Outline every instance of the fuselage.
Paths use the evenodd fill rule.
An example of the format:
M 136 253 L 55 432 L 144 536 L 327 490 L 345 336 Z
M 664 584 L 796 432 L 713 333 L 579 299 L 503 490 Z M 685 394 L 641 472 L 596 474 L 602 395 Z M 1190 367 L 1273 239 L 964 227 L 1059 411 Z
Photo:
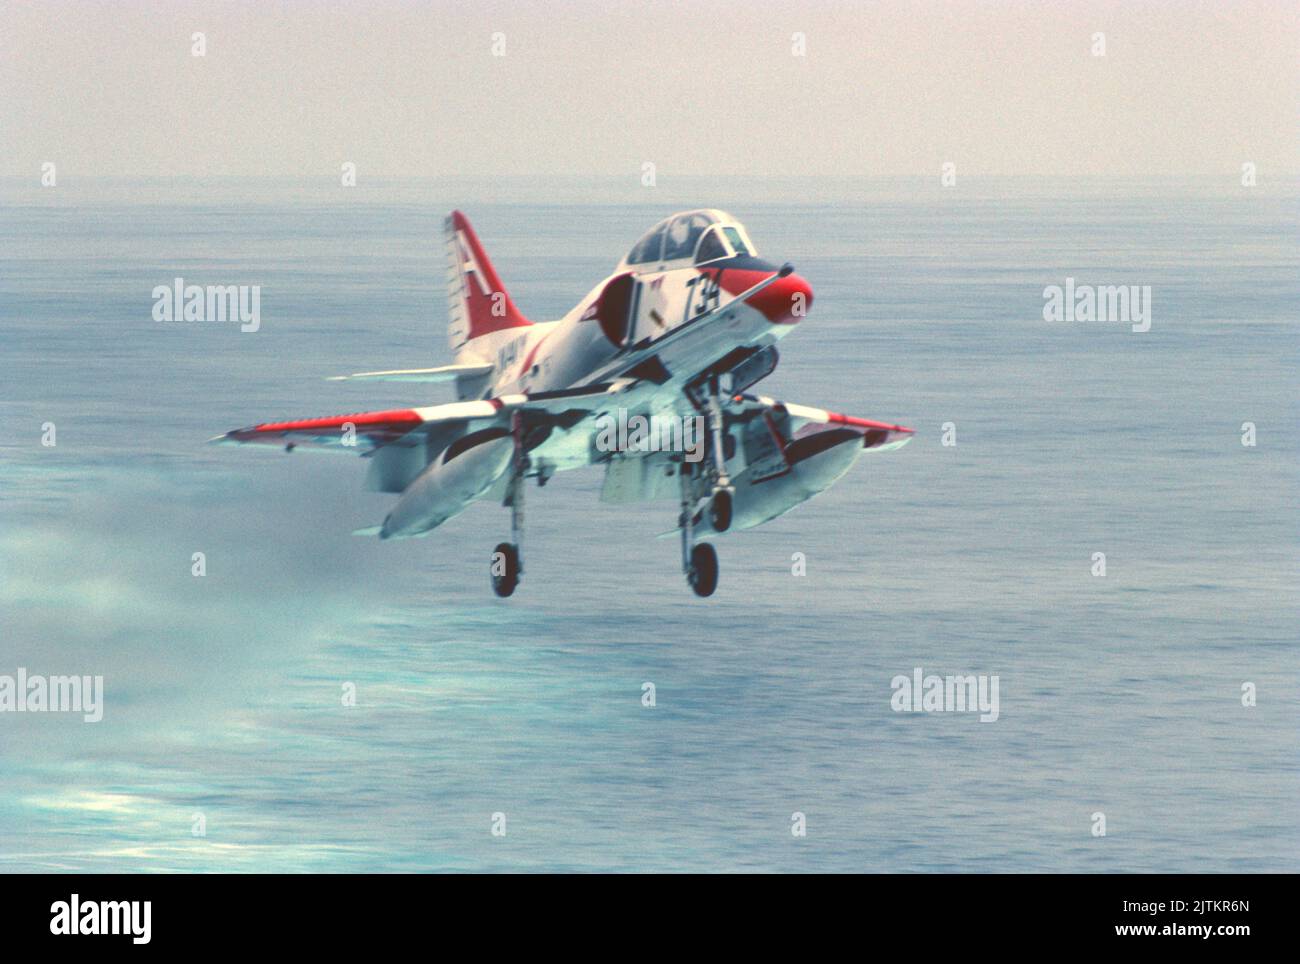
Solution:
M 634 365 L 639 358 L 658 355 L 670 374 L 671 387 L 679 392 L 681 384 L 736 347 L 773 344 L 790 332 L 798 318 L 781 307 L 791 293 L 810 290 L 798 276 L 782 279 L 781 290 L 761 305 L 737 304 L 721 322 L 673 345 L 658 345 L 660 338 L 689 324 L 713 302 L 725 305 L 745 290 L 777 271 L 777 267 L 750 257 L 703 268 L 688 266 L 635 275 L 641 299 L 654 301 L 638 307 L 630 333 L 614 337 L 601 322 L 602 296 L 629 272 L 614 273 L 598 284 L 561 319 L 536 324 L 515 332 L 503 332 L 492 361 L 496 366 L 493 382 L 483 391 L 483 397 L 522 392 L 553 391 L 601 382 Z
M 722 211 L 702 210 L 677 214 L 652 228 L 610 274 L 560 319 L 496 332 L 466 347 L 473 356 L 496 367 L 490 381 L 479 389 L 480 397 L 521 392 L 553 391 L 593 384 L 616 377 L 646 358 L 656 357 L 669 374 L 660 395 L 679 395 L 683 383 L 736 348 L 776 344 L 811 307 L 813 291 L 799 275 L 783 276 L 744 303 L 736 298 L 777 273 L 778 266 L 759 258 L 743 226 Z M 691 323 L 723 308 L 728 310 L 710 324 L 691 331 Z

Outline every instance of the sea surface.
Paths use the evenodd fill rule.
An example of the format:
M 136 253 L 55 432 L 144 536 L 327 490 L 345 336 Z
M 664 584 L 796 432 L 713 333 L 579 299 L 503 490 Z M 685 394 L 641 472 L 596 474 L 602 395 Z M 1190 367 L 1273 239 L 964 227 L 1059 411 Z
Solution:
M 0 179 L 0 673 L 103 675 L 103 721 L 68 713 L 0 713 L 0 871 L 1300 871 L 1300 596 L 1297 592 L 1297 350 L 1300 346 L 1300 183 L 1018 179 L 694 179 L 369 180 L 88 180 L 62 175 L 57 186 Z M 510 531 L 505 509 L 479 504 L 423 540 L 383 543 L 349 534 L 383 519 L 392 497 L 363 491 L 360 459 L 205 445 L 209 436 L 256 421 L 438 403 L 452 397 L 444 385 L 329 383 L 330 374 L 448 363 L 441 218 L 465 209 L 521 310 L 538 320 L 558 317 L 602 278 L 653 221 L 696 205 L 730 209 L 770 261 L 792 261 L 816 290 L 812 312 L 786 340 L 764 394 L 916 427 L 916 441 L 898 452 L 868 454 L 831 491 L 760 529 L 723 537 L 718 594 L 697 600 L 680 575 L 674 504 L 602 505 L 600 470 L 569 473 L 528 494 L 525 581 L 508 602 L 490 594 L 487 555 Z M 261 285 L 261 324 L 154 321 L 152 289 L 179 277 L 188 283 Z M 890 681 L 915 670 L 999 678 L 997 721 L 968 712 L 895 712 Z M 1043 321 L 1045 286 L 1149 284 L 1152 324 Z

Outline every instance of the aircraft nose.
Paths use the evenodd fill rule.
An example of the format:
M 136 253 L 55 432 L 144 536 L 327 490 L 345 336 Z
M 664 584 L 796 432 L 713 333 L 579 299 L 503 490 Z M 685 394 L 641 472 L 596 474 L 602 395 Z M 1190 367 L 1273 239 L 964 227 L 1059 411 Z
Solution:
M 779 277 L 767 287 L 750 300 L 750 304 L 762 312 L 769 321 L 775 324 L 793 324 L 803 319 L 812 305 L 813 293 L 810 284 L 802 277 L 791 271 L 783 277 Z

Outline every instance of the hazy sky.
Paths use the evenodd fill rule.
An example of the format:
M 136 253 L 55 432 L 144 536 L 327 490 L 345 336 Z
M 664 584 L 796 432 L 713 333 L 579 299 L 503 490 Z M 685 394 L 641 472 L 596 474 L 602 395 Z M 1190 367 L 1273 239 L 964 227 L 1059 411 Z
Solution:
M 60 175 L 256 174 L 337 176 L 342 161 L 356 162 L 359 175 L 543 174 L 639 174 L 643 161 L 654 161 L 660 174 L 934 174 L 949 160 L 961 174 L 1221 174 L 1239 178 L 1242 162 L 1257 163 L 1261 178 L 1298 170 L 1297 13 L 1295 0 L 1264 2 L 892 2 L 888 3 L 746 2 L 388 3 L 0 2 L 0 174 L 37 175 L 43 161 L 56 161 Z M 190 55 L 195 31 L 206 33 L 206 57 Z M 806 35 L 806 56 L 791 55 L 794 33 Z M 1105 57 L 1093 57 L 1093 33 L 1105 33 Z M 505 57 L 493 56 L 493 33 L 505 34 Z

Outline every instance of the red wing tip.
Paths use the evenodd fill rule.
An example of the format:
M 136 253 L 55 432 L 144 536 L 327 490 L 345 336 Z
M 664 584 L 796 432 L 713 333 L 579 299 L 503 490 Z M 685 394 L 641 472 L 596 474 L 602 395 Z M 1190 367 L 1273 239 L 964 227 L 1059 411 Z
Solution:
M 830 422 L 855 426 L 863 428 L 910 434 L 914 434 L 914 430 L 909 427 L 850 416 L 842 415 L 838 413 L 830 413 Z
M 351 424 L 359 431 L 367 428 L 404 427 L 413 427 L 423 420 L 419 414 L 412 409 L 352 413 L 348 414 L 262 423 L 252 427 L 251 431 L 259 433 L 277 433 L 341 428 L 344 424 Z

